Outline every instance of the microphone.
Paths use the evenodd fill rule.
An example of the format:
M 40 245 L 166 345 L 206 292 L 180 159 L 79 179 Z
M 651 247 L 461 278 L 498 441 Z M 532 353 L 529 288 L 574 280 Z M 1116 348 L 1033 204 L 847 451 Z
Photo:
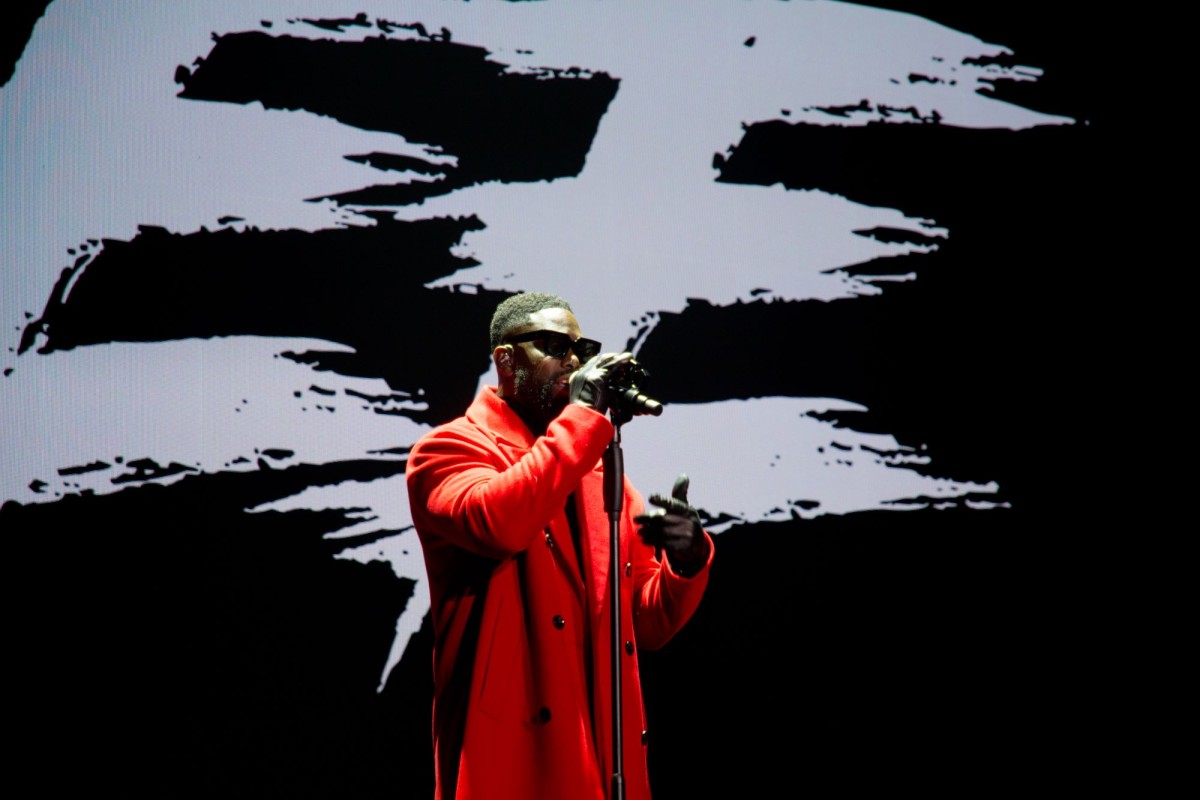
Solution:
M 620 393 L 619 405 L 633 415 L 648 415 L 657 416 L 661 415 L 664 407 L 661 403 L 639 392 L 636 387 L 631 387 Z
M 612 405 L 617 411 L 617 418 L 628 420 L 634 416 L 643 415 L 659 416 L 664 408 L 661 403 L 648 397 L 640 391 L 639 386 L 649 375 L 648 371 L 634 360 L 630 360 L 614 365 L 608 377 L 608 390 L 613 392 L 616 400 Z

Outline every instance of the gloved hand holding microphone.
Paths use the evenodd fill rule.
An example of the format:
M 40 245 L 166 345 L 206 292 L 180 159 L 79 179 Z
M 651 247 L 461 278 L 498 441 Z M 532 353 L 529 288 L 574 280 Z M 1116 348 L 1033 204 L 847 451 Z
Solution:
M 645 369 L 634 360 L 630 352 L 601 354 L 590 359 L 572 374 L 570 381 L 570 402 L 585 405 L 603 413 L 610 412 L 618 425 L 637 415 L 661 415 L 663 408 L 662 404 L 642 393 L 639 385 L 648 375 Z
M 618 354 L 610 353 L 596 355 L 583 364 L 571 375 L 569 383 L 569 401 L 590 407 L 601 413 L 605 413 L 617 400 L 610 386 L 611 372 L 620 365 L 632 362 L 632 354 L 628 352 Z

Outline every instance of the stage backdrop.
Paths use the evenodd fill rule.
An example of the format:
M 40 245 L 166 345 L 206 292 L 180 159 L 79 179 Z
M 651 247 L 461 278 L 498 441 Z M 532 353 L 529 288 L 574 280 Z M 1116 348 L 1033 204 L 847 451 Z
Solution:
M 1055 743 L 1100 724 L 1079 676 L 1081 625 L 1059 562 L 1087 532 L 1057 523 L 1087 470 L 1069 414 L 1087 372 L 1073 315 L 1086 292 L 1079 271 L 1098 254 L 1100 95 L 1083 57 L 1091 29 L 1034 3 L 716 1 L 515 2 L 270 0 L 90 3 L 52 0 L 23 27 L 0 98 L 4 124 L 0 522 L 9 548 L 11 687 L 20 697 L 15 758 L 64 786 L 108 787 L 124 795 L 428 797 L 432 786 L 429 597 L 404 486 L 405 454 L 420 434 L 458 414 L 492 378 L 486 327 L 494 304 L 520 290 L 554 291 L 570 299 L 586 335 L 636 354 L 665 413 L 622 426 L 626 471 L 642 492 L 666 491 L 682 471 L 717 543 L 710 592 L 692 625 L 663 651 L 643 654 L 653 783 L 659 798 L 762 796 L 777 785 L 872 790 L 1023 786 L 1042 767 L 1067 763 Z

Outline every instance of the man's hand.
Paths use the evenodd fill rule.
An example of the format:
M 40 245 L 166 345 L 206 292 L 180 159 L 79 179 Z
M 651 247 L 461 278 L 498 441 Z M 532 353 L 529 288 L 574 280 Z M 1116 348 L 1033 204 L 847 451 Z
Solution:
M 703 567 L 709 557 L 709 542 L 703 532 L 698 512 L 686 499 L 690 481 L 686 474 L 680 474 L 675 483 L 670 498 L 655 493 L 648 498 L 648 502 L 660 507 L 634 518 L 640 527 L 639 534 L 645 543 L 655 547 L 657 552 L 666 551 L 671 567 L 677 573 L 686 577 L 693 575 Z
M 633 354 L 627 352 L 618 354 L 610 353 L 596 355 L 572 374 L 569 382 L 570 402 L 590 407 L 601 413 L 606 413 L 610 404 L 615 399 L 609 396 L 608 385 L 609 372 L 614 366 L 630 361 Z

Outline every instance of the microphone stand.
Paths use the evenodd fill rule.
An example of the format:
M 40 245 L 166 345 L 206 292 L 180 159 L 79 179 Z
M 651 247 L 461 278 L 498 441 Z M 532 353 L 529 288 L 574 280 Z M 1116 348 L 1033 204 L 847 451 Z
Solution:
M 663 409 L 662 405 L 640 393 L 633 384 L 618 391 L 616 400 L 609 410 L 614 429 L 614 436 L 605 453 L 603 462 L 605 506 L 610 521 L 610 553 L 609 588 L 611 595 L 611 671 L 612 693 L 612 756 L 613 762 L 612 789 L 609 800 L 624 800 L 622 690 L 620 656 L 622 651 L 619 579 L 621 573 L 619 528 L 624 496 L 624 471 L 621 444 L 621 426 L 637 414 L 661 415 Z M 645 371 L 639 369 L 638 374 L 645 375 Z
M 624 480 L 623 456 L 621 448 L 621 425 L 632 417 L 622 407 L 623 403 L 617 403 L 610 413 L 614 426 L 614 436 L 604 455 L 604 485 L 605 505 L 610 523 L 610 553 L 609 586 L 611 593 L 612 750 L 613 766 L 611 800 L 624 800 L 622 700 L 622 687 L 620 663 L 621 646 L 619 577 L 621 568 L 619 527 L 624 495 L 623 488 Z

